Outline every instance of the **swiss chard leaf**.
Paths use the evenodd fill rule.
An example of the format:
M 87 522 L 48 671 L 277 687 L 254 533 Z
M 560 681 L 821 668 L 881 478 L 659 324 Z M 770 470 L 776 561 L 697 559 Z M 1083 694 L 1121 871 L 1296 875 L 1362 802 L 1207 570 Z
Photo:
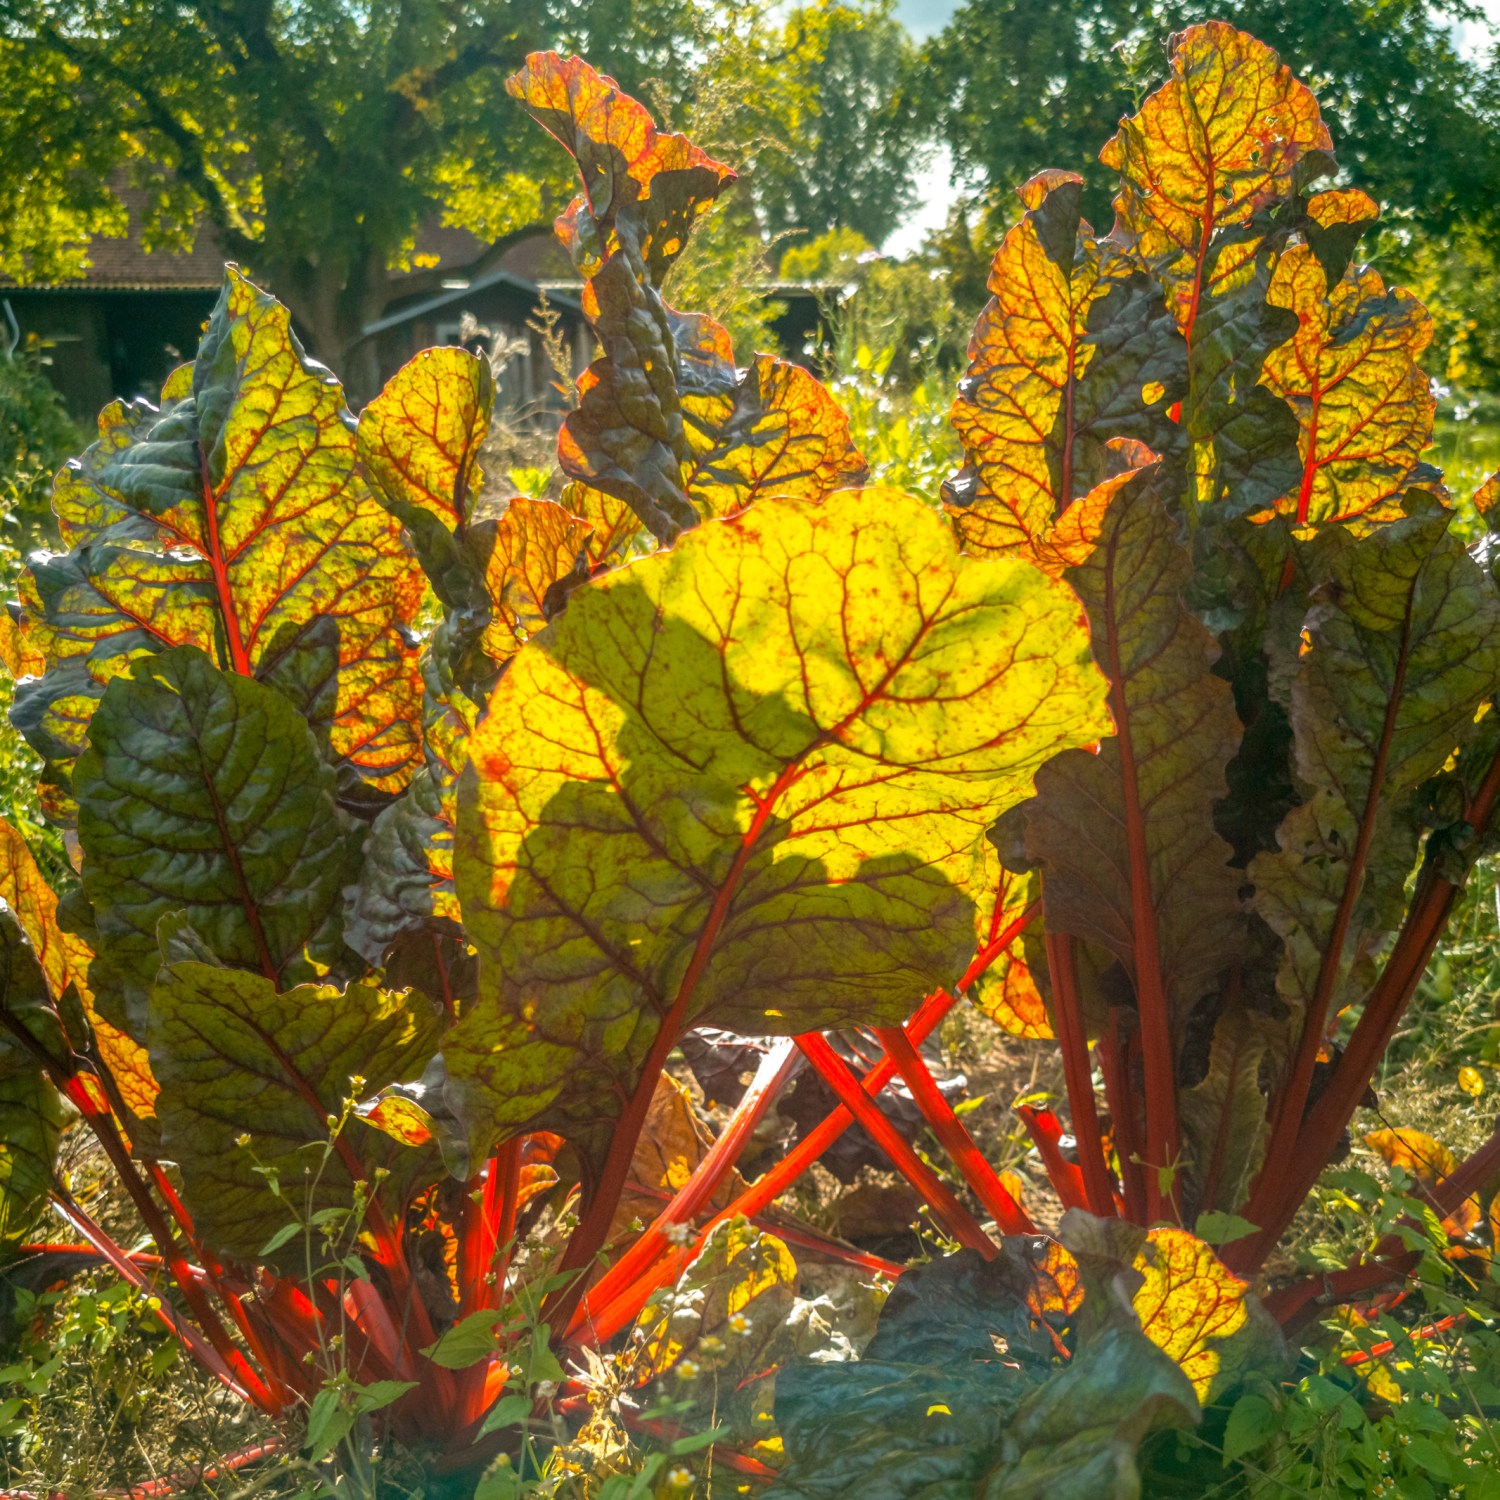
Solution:
M 1096 657 L 1109 675 L 1115 734 L 1094 753 L 1078 749 L 1057 755 L 1037 775 L 1037 798 L 1023 809 L 1027 855 L 1041 866 L 1047 928 L 1097 947 L 1124 968 L 1142 1010 L 1160 1011 L 1178 1029 L 1244 940 L 1239 874 L 1228 867 L 1230 849 L 1213 829 L 1212 808 L 1224 792 L 1224 767 L 1240 736 L 1229 686 L 1212 673 L 1212 638 L 1182 602 L 1192 565 L 1147 469 L 1117 490 L 1100 516 L 1092 551 L 1066 574 L 1088 611 Z M 1091 1009 L 1096 1021 L 1102 1014 L 1102 993 L 1093 995 Z
M 1250 865 L 1257 909 L 1287 945 L 1279 982 L 1281 992 L 1320 1037 L 1326 1018 L 1360 991 L 1370 953 L 1401 920 L 1404 882 L 1416 859 L 1420 811 L 1417 789 L 1475 734 L 1475 713 L 1493 692 L 1500 665 L 1500 602 L 1481 568 L 1449 532 L 1451 514 L 1417 491 L 1407 499 L 1411 514 L 1358 539 L 1342 526 L 1320 532 L 1305 553 L 1314 589 L 1301 640 L 1281 646 L 1272 673 L 1294 729 L 1296 771 L 1309 796 L 1281 822 L 1278 851 L 1259 854 Z
M 1109 1283 L 1089 1287 L 1082 1302 L 1097 1301 L 1066 1363 L 1058 1355 L 1058 1334 L 1081 1313 L 1076 1265 L 1064 1250 L 1043 1240 L 1005 1240 L 995 1261 L 985 1266 L 972 1251 L 908 1273 L 898 1282 L 864 1358 L 851 1364 L 792 1365 L 778 1374 L 776 1414 L 788 1455 L 788 1466 L 769 1493 L 776 1500 L 838 1500 L 855 1496 L 897 1500 L 926 1496 L 1131 1500 L 1141 1492 L 1136 1456 L 1141 1440 L 1153 1429 L 1195 1425 L 1200 1411 L 1192 1384 L 1175 1362 L 1144 1336 L 1130 1307 Z
M 1101 245 L 1079 214 L 1081 180 L 1076 174 L 1046 171 L 1020 190 L 1027 211 L 997 251 L 988 282 L 993 297 L 980 316 L 969 349 L 969 367 L 950 418 L 964 448 L 968 466 L 944 487 L 944 499 L 968 551 L 1032 553 L 1064 508 L 1108 476 L 1109 440 L 1131 438 L 1164 452 L 1175 440 L 1168 411 L 1184 392 L 1185 347 L 1148 278 L 1108 244 Z M 1142 370 L 1149 371 L 1155 385 L 1145 393 Z
M 98 957 L 93 970 L 100 1008 L 110 1022 L 139 1035 L 145 1021 L 147 996 L 159 966 L 158 923 L 177 912 L 222 961 L 285 984 L 312 976 L 340 956 L 340 896 L 355 853 L 348 824 L 335 803 L 335 774 L 318 756 L 312 733 L 285 696 L 249 678 L 219 671 L 201 651 L 190 646 L 145 658 L 109 685 L 89 727 L 89 744 L 75 771 L 85 895 L 93 907 Z
M 1115 238 L 1129 245 L 1151 266 L 1166 289 L 1169 304 L 1191 345 L 1201 306 L 1254 255 L 1254 241 L 1242 242 L 1236 255 L 1210 257 L 1214 237 L 1248 224 L 1259 210 L 1290 192 L 1298 165 L 1310 152 L 1328 152 L 1332 143 L 1315 98 L 1265 44 L 1221 21 L 1189 27 L 1174 40 L 1171 79 L 1146 100 L 1139 112 L 1122 120 L 1118 133 L 1099 154 L 1104 165 L 1120 173 Z
M 37 954 L 10 911 L 0 909 L 0 1074 L 0 1260 L 9 1256 L 28 1236 L 46 1209 L 64 1117 L 60 1097 L 46 1070 L 44 1056 L 60 1060 L 66 1046 Z
M 898 1018 L 918 995 L 956 978 L 973 950 L 976 901 L 987 875 L 980 834 L 995 812 L 1027 794 L 1035 766 L 1061 744 L 1089 744 L 1106 730 L 1101 688 L 1070 593 L 1019 561 L 962 559 L 940 519 L 916 501 L 890 492 L 841 491 L 821 504 L 769 500 L 595 582 L 516 656 L 476 734 L 460 803 L 458 885 L 470 939 L 482 955 L 482 997 L 445 1045 L 445 1058 L 479 1142 L 544 1124 L 599 1147 L 667 1015 L 764 1034 Z
M 1419 301 L 1400 289 L 1387 290 L 1378 273 L 1368 267 L 1349 272 L 1331 285 L 1311 244 L 1289 246 L 1279 257 L 1268 290 L 1269 301 L 1297 313 L 1297 332 L 1265 361 L 1263 382 L 1286 400 L 1299 418 L 1300 483 L 1276 508 L 1296 524 L 1394 520 L 1402 515 L 1401 496 L 1431 439 L 1435 402 L 1418 358 L 1432 337 L 1432 320 Z M 1327 211 L 1320 199 L 1346 196 L 1326 193 L 1311 201 L 1310 214 Z
M 578 407 L 566 418 L 559 442 L 560 465 L 579 485 L 576 507 L 598 533 L 597 562 L 628 547 L 632 528 L 603 497 L 628 505 L 644 528 L 665 542 L 707 517 L 732 514 L 763 494 L 815 498 L 864 475 L 866 467 L 850 442 L 847 418 L 807 371 L 762 355 L 741 375 L 727 333 L 709 317 L 675 313 L 659 296 L 663 275 L 683 247 L 694 222 L 734 180 L 734 174 L 680 136 L 658 133 L 645 108 L 579 60 L 534 53 L 507 86 L 576 158 L 585 190 L 559 222 L 559 232 L 586 278 L 584 306 L 602 349 L 578 383 Z
M 356 1179 L 371 1184 L 371 1168 L 399 1149 L 358 1120 L 346 1125 L 323 1156 L 349 1099 L 419 1075 L 433 1053 L 439 1029 L 438 1015 L 424 998 L 409 993 L 392 995 L 367 985 L 301 985 L 282 994 L 262 975 L 184 961 L 164 968 L 151 996 L 148 1042 L 161 1089 L 158 1104 L 164 1155 L 178 1164 L 183 1176 L 184 1198 L 205 1241 L 224 1254 L 255 1261 L 273 1228 L 327 1209 L 349 1209 Z M 292 1266 L 303 1265 L 304 1246 L 296 1239 L 280 1252 Z
M 116 403 L 101 415 L 99 441 L 59 477 L 53 502 L 68 553 L 35 556 L 23 598 L 29 602 L 28 641 L 47 658 L 47 673 L 19 690 L 15 718 L 44 756 L 65 762 L 81 749 L 88 716 L 108 681 L 136 656 L 191 644 L 240 675 L 272 676 L 309 630 L 335 623 L 337 671 L 326 730 L 335 757 L 378 791 L 397 791 L 408 778 L 418 751 L 416 654 L 403 634 L 423 598 L 425 583 L 401 541 L 399 526 L 377 503 L 355 469 L 354 437 L 339 387 L 327 370 L 307 359 L 291 331 L 288 312 L 231 266 L 195 364 L 175 373 L 164 388 L 162 408 Z
M 54 1005 L 59 1004 L 71 986 L 82 1004 L 95 1051 L 113 1079 L 124 1106 L 139 1122 L 153 1115 L 157 1087 L 145 1049 L 124 1031 L 110 1024 L 97 1012 L 88 975 L 94 954 L 77 934 L 63 930 L 58 920 L 56 896 L 43 877 L 26 842 L 12 825 L 0 818 L 0 899 L 8 906 L 36 954 Z

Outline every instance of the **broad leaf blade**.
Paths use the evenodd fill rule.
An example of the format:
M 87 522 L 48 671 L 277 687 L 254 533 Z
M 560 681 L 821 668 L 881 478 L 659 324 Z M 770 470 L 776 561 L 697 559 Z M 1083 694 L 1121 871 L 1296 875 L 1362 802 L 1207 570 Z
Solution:
M 489 429 L 495 393 L 489 362 L 461 348 L 444 347 L 424 350 L 407 363 L 360 414 L 356 438 L 360 461 L 386 505 L 416 534 L 418 513 L 428 515 L 451 534 L 467 525 L 483 482 L 478 453 Z
M 553 600 L 557 585 L 571 575 L 581 581 L 579 565 L 592 532 L 588 524 L 555 502 L 518 496 L 510 501 L 503 516 L 471 532 L 470 547 L 483 557 L 483 574 L 490 607 L 490 622 L 482 638 L 483 649 L 495 661 L 507 661 L 530 635 L 543 628 L 550 612 L 561 604 Z
M 288 1202 L 302 1214 L 350 1206 L 355 1156 L 323 1147 L 330 1140 L 329 1116 L 341 1117 L 350 1098 L 420 1075 L 436 1044 L 439 1022 L 421 996 L 391 995 L 365 985 L 303 985 L 282 994 L 262 976 L 196 963 L 177 963 L 164 970 L 150 1001 L 149 1047 L 161 1087 L 158 1107 L 164 1154 L 181 1167 L 185 1200 L 206 1243 L 225 1254 L 253 1262 L 273 1229 L 291 1220 Z M 281 1253 L 290 1265 L 303 1265 L 304 1248 L 298 1240 Z M 356 1125 L 358 1147 L 371 1150 L 382 1137 Z M 268 1184 L 267 1170 L 277 1175 L 281 1201 Z
M 1301 484 L 1276 505 L 1277 510 L 1299 525 L 1335 522 L 1367 524 L 1400 518 L 1402 494 L 1431 438 L 1435 404 L 1427 377 L 1417 361 L 1432 337 L 1432 322 L 1421 303 L 1400 289 L 1387 291 L 1379 274 L 1370 268 L 1350 272 L 1331 287 L 1311 245 L 1294 245 L 1280 255 L 1268 291 L 1269 301 L 1297 313 L 1297 332 L 1265 361 L 1263 383 L 1286 400 L 1298 417 Z
M 977 322 L 969 348 L 969 366 L 950 417 L 969 466 L 944 487 L 944 499 L 968 551 L 1031 554 L 1063 509 L 1107 476 L 1106 442 L 1130 437 L 1162 451 L 1174 440 L 1167 411 L 1183 394 L 1186 349 L 1147 279 L 1095 240 L 1091 227 L 1078 216 L 1081 179 L 1072 173 L 1045 172 L 1020 190 L 1028 212 L 1007 234 L 994 260 L 988 283 L 992 296 Z M 1146 374 L 1155 387 L 1143 395 Z
M 88 973 L 94 955 L 79 935 L 62 930 L 57 919 L 57 898 L 42 875 L 25 841 L 11 824 L 0 818 L 0 899 L 9 907 L 36 954 L 54 1004 L 60 1002 L 70 985 L 75 987 L 84 1009 L 98 1054 L 111 1073 L 126 1107 L 140 1119 L 152 1116 L 157 1088 L 145 1049 L 137 1041 L 101 1017 L 95 1006 Z
M 1167 290 L 1168 301 L 1190 344 L 1201 303 L 1253 253 L 1253 243 L 1209 268 L 1209 245 L 1217 234 L 1244 226 L 1258 210 L 1290 191 L 1298 164 L 1309 152 L 1330 150 L 1331 142 L 1314 97 L 1265 44 L 1221 21 L 1189 27 L 1175 39 L 1170 80 L 1147 99 L 1138 113 L 1123 120 L 1115 138 L 1101 152 L 1100 161 L 1121 174 L 1115 238 L 1131 245 L 1153 268 Z
M 162 409 L 115 403 L 100 418 L 100 440 L 59 478 L 53 502 L 68 554 L 33 560 L 35 617 L 27 622 L 50 670 L 18 695 L 17 716 L 44 754 L 63 761 L 79 750 L 91 705 L 132 656 L 194 644 L 227 668 L 246 675 L 270 672 L 301 634 L 331 620 L 337 629 L 339 671 L 328 730 L 333 753 L 376 789 L 392 791 L 405 784 L 418 750 L 416 655 L 402 635 L 422 601 L 426 585 L 401 541 L 399 524 L 378 505 L 356 471 L 354 436 L 338 385 L 323 367 L 307 360 L 291 331 L 287 311 L 231 267 L 188 383 L 178 371 L 164 391 Z
M 691 458 L 684 475 L 684 489 L 696 509 L 704 516 L 730 516 L 762 496 L 819 499 L 835 489 L 864 480 L 869 470 L 850 439 L 849 421 L 825 387 L 805 369 L 767 355 L 758 355 L 742 376 L 735 369 L 731 350 L 718 351 L 708 374 L 682 393 L 686 437 Z
M 1027 794 L 1034 768 L 1060 744 L 1088 744 L 1106 729 L 1100 690 L 1071 594 L 1017 561 L 960 559 L 940 517 L 894 492 L 842 491 L 820 505 L 770 500 L 594 583 L 514 659 L 474 740 L 460 811 L 458 884 L 469 936 L 481 953 L 484 993 L 444 1050 L 478 1137 L 550 1125 L 597 1146 L 669 1009 L 759 1034 L 899 1017 L 916 996 L 957 978 L 973 949 L 975 896 L 985 875 L 981 833 L 996 812 Z
M 1345 527 L 1321 531 L 1307 555 L 1316 593 L 1299 642 L 1283 647 L 1272 666 L 1294 729 L 1296 773 L 1313 794 L 1282 821 L 1278 851 L 1262 853 L 1250 864 L 1257 908 L 1287 945 L 1280 981 L 1281 996 L 1299 1010 L 1312 1004 L 1315 1027 L 1360 991 L 1362 967 L 1386 933 L 1398 926 L 1404 905 L 1402 889 L 1417 854 L 1419 815 L 1416 790 L 1474 736 L 1476 711 L 1490 697 L 1500 662 L 1500 602 L 1482 569 L 1448 531 L 1451 514 L 1418 495 L 1411 515 L 1356 539 Z
M 94 974 L 101 1009 L 111 1022 L 138 1032 L 145 1019 L 147 995 L 159 965 L 158 923 L 178 912 L 221 960 L 285 983 L 307 976 L 339 955 L 339 899 L 350 861 L 349 833 L 334 800 L 334 772 L 319 760 L 310 731 L 284 696 L 250 679 L 218 671 L 200 651 L 187 647 L 141 660 L 131 676 L 112 683 L 90 725 L 90 745 L 75 769 L 85 895 L 93 906 L 99 942 Z
M 1103 742 L 1097 754 L 1075 749 L 1056 756 L 1037 776 L 1037 799 L 1024 808 L 1026 851 L 1041 866 L 1048 931 L 1072 934 L 1122 964 L 1142 1008 L 1162 1007 L 1171 1027 L 1180 1030 L 1192 1009 L 1243 943 L 1244 922 L 1238 891 L 1240 876 L 1227 865 L 1231 850 L 1213 830 L 1212 809 L 1225 790 L 1224 768 L 1239 740 L 1229 685 L 1212 674 L 1213 639 L 1181 601 L 1192 567 L 1147 471 L 1112 494 L 1091 555 L 1066 575 L 1083 600 L 1092 628 L 1095 655 L 1109 674 L 1116 737 Z M 1096 996 L 1092 1017 L 1103 1016 Z

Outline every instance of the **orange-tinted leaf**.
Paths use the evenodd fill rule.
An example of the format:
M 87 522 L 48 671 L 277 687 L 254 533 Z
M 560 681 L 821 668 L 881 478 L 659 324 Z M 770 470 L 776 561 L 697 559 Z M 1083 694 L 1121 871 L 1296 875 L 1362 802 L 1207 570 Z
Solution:
M 1083 1286 L 1077 1261 L 1065 1247 L 1054 1240 L 1049 1239 L 1044 1242 L 1043 1258 L 1032 1262 L 1035 1280 L 1027 1295 L 1027 1305 L 1037 1319 L 1064 1319 L 1073 1316 L 1082 1303 Z M 1016 1174 L 1006 1173 L 1001 1179 L 1012 1178 Z
M 699 388 L 685 388 L 681 397 L 691 460 L 684 473 L 684 487 L 691 502 L 705 516 L 731 515 L 763 495 L 818 499 L 834 489 L 864 479 L 868 468 L 850 440 L 849 421 L 827 390 L 809 371 L 767 355 L 758 355 L 742 378 L 738 377 L 730 352 L 726 363 L 721 353 L 708 376 L 698 375 Z
M 561 499 L 563 505 L 591 529 L 584 547 L 590 571 L 624 560 L 635 550 L 643 535 L 640 519 L 625 501 L 580 482 L 573 482 L 564 487 Z M 645 541 L 651 543 L 650 534 L 645 534 Z
M 952 411 L 951 422 L 964 448 L 968 467 L 944 487 L 944 497 L 968 551 L 1032 552 L 1066 506 L 1105 477 L 1109 438 L 1142 437 L 1161 446 L 1170 441 L 1168 408 L 1182 396 L 1183 350 L 1155 294 L 1123 259 L 1101 246 L 1079 214 L 1080 177 L 1055 171 L 1040 174 L 1021 189 L 1027 213 L 1007 234 L 994 260 L 988 283 L 992 296 L 976 324 L 969 348 L 969 368 Z M 1155 387 L 1147 391 L 1142 371 L 1148 371 Z
M 682 137 L 658 133 L 645 109 L 579 60 L 535 53 L 507 86 L 576 157 L 585 191 L 559 222 L 559 232 L 585 276 L 584 307 L 602 350 L 577 383 L 578 403 L 559 433 L 559 465 L 580 486 L 571 507 L 596 527 L 591 566 L 624 552 L 630 529 L 587 498 L 599 494 L 627 504 L 647 530 L 667 542 L 705 517 L 732 514 L 765 493 L 814 498 L 863 475 L 865 467 L 849 441 L 847 422 L 816 379 L 796 367 L 763 355 L 740 377 L 726 331 L 705 315 L 673 313 L 658 295 L 662 274 L 682 247 L 693 221 L 735 177 Z
M 560 224 L 565 240 L 585 236 L 585 250 L 601 258 L 612 251 L 622 217 L 639 237 L 630 248 L 646 262 L 654 286 L 685 244 L 691 224 L 735 178 L 733 170 L 711 159 L 683 136 L 658 132 L 648 110 L 581 59 L 540 52 L 529 55 L 525 67 L 507 80 L 507 89 L 576 158 L 583 183 L 584 196 L 570 207 Z
M 1284 195 L 1292 187 L 1294 170 L 1305 153 L 1332 147 L 1315 98 L 1261 41 L 1221 21 L 1188 27 L 1175 41 L 1171 79 L 1147 99 L 1138 114 L 1122 120 L 1118 135 L 1101 151 L 1101 162 L 1122 174 L 1115 235 L 1127 239 L 1153 266 L 1166 288 L 1176 320 L 1190 340 L 1199 308 L 1218 280 L 1232 276 L 1253 252 L 1253 244 L 1242 246 L 1238 255 L 1219 257 L 1209 273 L 1209 243 L 1218 231 L 1245 225 L 1259 208 Z
M 488 549 L 484 573 L 491 604 L 491 621 L 482 638 L 483 649 L 495 661 L 507 661 L 527 638 L 546 624 L 548 594 L 558 582 L 574 571 L 591 535 L 589 525 L 555 502 L 518 496 L 511 500 L 504 515 L 493 523 L 484 523 L 474 537 L 475 546 Z
M 1046 1039 L 1054 1036 L 1045 1005 L 1027 961 L 1024 935 L 1018 936 L 972 987 L 971 996 L 977 1007 L 1011 1035 L 1026 1039 Z M 1012 923 L 1040 896 L 1040 879 L 1034 875 L 1018 875 L 997 867 L 995 894 L 987 913 L 982 905 L 977 911 L 978 947 L 983 948 Z
M 125 1106 L 139 1119 L 152 1117 L 158 1089 L 145 1048 L 97 1014 L 88 975 L 93 953 L 79 936 L 62 930 L 57 921 L 57 898 L 41 873 L 25 841 L 10 823 L 0 818 L 0 899 L 9 907 L 34 950 L 55 1004 L 74 985 L 85 1012 L 99 1057 L 113 1077 Z
M 357 1117 L 404 1145 L 414 1147 L 425 1145 L 434 1137 L 432 1118 L 420 1104 L 400 1092 L 388 1089 L 371 1101 L 358 1105 L 355 1110 Z
M 18 692 L 18 720 L 47 757 L 65 762 L 78 752 L 85 723 L 106 682 L 128 666 L 128 658 L 191 643 L 231 670 L 272 681 L 328 682 L 326 734 L 333 754 L 379 790 L 403 787 L 419 751 L 417 655 L 402 636 L 427 589 L 392 517 L 374 500 L 355 466 L 354 438 L 336 381 L 302 354 L 283 308 L 231 267 L 195 364 L 191 391 L 174 375 L 159 412 L 148 405 L 114 403 L 100 416 L 99 440 L 58 478 L 53 504 L 68 552 L 34 564 L 26 623 L 49 661 L 46 677 Z
M 1500 470 L 1482 484 L 1473 497 L 1473 503 L 1477 512 L 1490 520 L 1500 500 Z
M 1299 525 L 1359 521 L 1366 524 L 1395 518 L 1402 513 L 1400 497 L 1431 438 L 1435 404 L 1427 377 L 1417 361 L 1432 337 L 1432 322 L 1421 303 L 1401 289 L 1387 291 L 1378 273 L 1368 268 L 1349 272 L 1331 289 L 1312 246 L 1292 245 L 1278 259 L 1268 292 L 1269 302 L 1295 311 L 1299 325 L 1293 337 L 1268 356 L 1262 382 L 1288 402 L 1300 423 L 1301 484 L 1276 509 Z
M 536 52 L 506 86 L 576 159 L 585 190 L 559 221 L 557 230 L 587 281 L 583 304 L 603 349 L 578 384 L 578 406 L 567 418 L 559 438 L 559 461 L 566 474 L 626 501 L 655 536 L 668 540 L 696 523 L 697 514 L 682 489 L 681 468 L 690 458 L 678 392 L 678 363 L 671 317 L 658 292 L 663 274 L 683 248 L 692 223 L 734 179 L 734 174 L 679 136 L 658 133 L 645 108 L 579 59 Z
M 1379 1154 L 1390 1165 L 1399 1167 L 1428 1187 L 1455 1171 L 1459 1164 L 1454 1154 L 1434 1138 L 1418 1130 L 1406 1128 L 1385 1128 L 1366 1134 L 1365 1143 Z

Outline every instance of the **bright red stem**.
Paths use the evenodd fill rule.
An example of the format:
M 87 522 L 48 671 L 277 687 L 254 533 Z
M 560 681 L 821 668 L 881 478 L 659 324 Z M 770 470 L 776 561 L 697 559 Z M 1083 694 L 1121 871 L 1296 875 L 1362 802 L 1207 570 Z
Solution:
M 757 1073 L 720 1134 L 681 1189 L 627 1251 L 597 1282 L 574 1314 L 567 1331 L 570 1337 L 589 1319 L 591 1307 L 604 1307 L 672 1246 L 665 1232 L 673 1226 L 689 1223 L 707 1207 L 767 1111 L 792 1074 L 796 1053 L 795 1044 L 788 1038 L 777 1043 L 762 1060 Z
M 862 1088 L 858 1079 L 821 1033 L 800 1035 L 796 1040 L 804 1055 L 840 1100 L 933 1209 L 951 1236 L 991 1260 L 997 1252 L 994 1244 L 968 1210 L 921 1159 Z
M 841 1104 L 801 1140 L 780 1162 L 751 1184 L 728 1206 L 709 1220 L 689 1247 L 675 1248 L 606 1307 L 595 1300 L 590 1331 L 596 1339 L 607 1339 L 635 1318 L 655 1289 L 674 1279 L 699 1251 L 711 1230 L 734 1217 L 754 1218 L 786 1191 L 854 1122 L 854 1114 Z M 927 997 L 904 1028 L 912 1043 L 919 1046 L 946 1017 L 961 994 L 971 987 L 1041 913 L 1041 904 L 1034 901 L 978 951 L 952 993 L 940 989 Z M 895 1077 L 895 1064 L 887 1053 L 859 1084 L 864 1093 L 873 1098 Z
M 1123 1195 L 1125 1216 L 1134 1223 L 1148 1224 L 1144 1181 L 1139 1160 L 1140 1147 L 1134 1099 L 1128 1086 L 1129 1066 L 1126 1047 L 1121 1035 L 1119 1009 L 1111 1008 L 1104 1036 L 1096 1043 L 1095 1052 L 1099 1063 L 1111 1116 L 1116 1156 Z
M 936 1083 L 926 1063 L 901 1028 L 876 1028 L 876 1034 L 909 1088 L 926 1121 L 981 1202 L 1004 1234 L 1036 1234 L 1035 1225 L 1003 1184 Z
M 1116 1196 L 1109 1178 L 1097 1112 L 1087 1038 L 1085 1033 L 1074 945 L 1071 936 L 1047 930 L 1044 940 L 1053 992 L 1053 1018 L 1062 1059 L 1085 1195 L 1090 1211 L 1099 1216 L 1112 1216 L 1116 1211 Z
M 1054 1189 L 1066 1208 L 1091 1209 L 1081 1168 L 1063 1157 L 1059 1143 L 1063 1132 L 1061 1123 L 1054 1111 L 1017 1104 L 1015 1111 L 1031 1137 Z

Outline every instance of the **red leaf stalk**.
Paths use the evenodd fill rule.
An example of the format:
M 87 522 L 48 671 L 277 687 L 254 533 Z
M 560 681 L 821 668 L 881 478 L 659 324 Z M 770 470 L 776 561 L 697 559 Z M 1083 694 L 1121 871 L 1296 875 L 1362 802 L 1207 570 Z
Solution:
M 1037 1232 L 1029 1216 L 1008 1192 L 933 1079 L 925 1061 L 900 1027 L 876 1029 L 876 1034 L 897 1067 L 932 1130 L 981 1202 L 1004 1234 L 1033 1234 Z
M 970 1212 L 922 1160 L 860 1086 L 860 1082 L 822 1034 L 814 1032 L 796 1038 L 798 1046 L 841 1101 L 927 1201 L 952 1236 L 968 1248 L 976 1249 L 987 1259 L 993 1259 L 997 1249 Z
M 1105 1161 L 1081 1003 L 1073 937 L 1048 930 L 1044 937 L 1053 992 L 1053 1019 L 1062 1057 L 1087 1208 L 1096 1215 L 1111 1216 L 1116 1212 L 1116 1198 Z M 1148 1113 L 1152 1105 L 1148 1094 Z

